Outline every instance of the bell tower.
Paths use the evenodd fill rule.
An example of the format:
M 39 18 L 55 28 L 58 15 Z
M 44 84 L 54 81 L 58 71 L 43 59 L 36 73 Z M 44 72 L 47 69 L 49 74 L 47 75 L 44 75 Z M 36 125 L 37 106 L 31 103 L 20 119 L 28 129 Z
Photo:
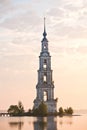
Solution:
M 51 58 L 48 47 L 48 41 L 46 37 L 47 36 L 45 22 L 45 17 L 44 19 L 44 27 L 43 38 L 41 42 L 42 43 L 41 46 L 41 50 L 39 58 L 39 63 L 38 78 L 38 82 L 36 86 L 36 99 L 34 101 L 34 108 L 38 108 L 38 107 L 42 101 L 47 105 L 48 112 L 53 113 L 57 111 L 57 101 L 58 100 L 54 99 L 54 84 L 52 74 L 53 72 L 51 68 Z

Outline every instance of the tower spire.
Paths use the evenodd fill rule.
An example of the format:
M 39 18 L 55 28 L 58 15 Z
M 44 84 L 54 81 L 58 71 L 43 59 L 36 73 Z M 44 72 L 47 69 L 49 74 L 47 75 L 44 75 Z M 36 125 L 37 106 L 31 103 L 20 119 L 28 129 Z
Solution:
M 46 18 L 44 16 L 44 30 L 43 35 L 45 39 L 47 34 L 46 31 L 45 20 Z

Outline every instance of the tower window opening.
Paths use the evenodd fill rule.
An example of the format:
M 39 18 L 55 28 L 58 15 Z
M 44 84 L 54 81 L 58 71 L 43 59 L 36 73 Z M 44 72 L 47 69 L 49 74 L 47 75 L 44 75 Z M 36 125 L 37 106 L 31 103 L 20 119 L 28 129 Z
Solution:
M 45 58 L 44 60 L 44 64 L 48 63 L 47 62 Z
M 43 68 L 46 69 L 47 67 L 47 60 L 45 58 L 44 61 Z
M 45 74 L 43 77 L 43 81 L 46 82 L 47 80 L 47 76 Z
M 45 102 L 46 101 L 48 100 L 48 95 L 47 91 L 44 91 L 43 95 L 45 96 L 43 97 Z
M 44 45 L 44 49 L 46 49 L 46 45 Z
M 45 65 L 44 63 L 43 68 L 46 69 L 47 67 L 46 63 Z

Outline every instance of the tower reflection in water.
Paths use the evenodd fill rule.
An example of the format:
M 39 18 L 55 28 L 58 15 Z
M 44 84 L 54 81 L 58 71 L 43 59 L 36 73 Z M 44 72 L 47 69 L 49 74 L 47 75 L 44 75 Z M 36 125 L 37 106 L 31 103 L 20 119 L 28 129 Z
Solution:
M 34 126 L 34 130 L 57 130 L 57 124 L 56 117 L 48 116 L 50 117 L 37 117 L 37 119 L 33 124 Z

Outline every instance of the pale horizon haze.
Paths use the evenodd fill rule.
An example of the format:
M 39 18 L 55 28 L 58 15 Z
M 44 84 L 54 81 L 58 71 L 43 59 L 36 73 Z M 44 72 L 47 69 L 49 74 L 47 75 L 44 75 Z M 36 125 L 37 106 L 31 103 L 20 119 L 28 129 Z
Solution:
M 0 110 L 7 110 L 11 104 L 12 105 L 17 104 L 19 100 L 23 103 L 25 110 L 33 107 L 33 102 L 36 97 L 36 87 L 38 75 L 37 71 L 39 68 L 39 57 L 41 50 L 41 41 L 43 37 L 44 23 L 44 17 L 46 17 L 46 26 L 47 38 L 49 42 L 49 51 L 51 56 L 51 65 L 53 72 L 53 79 L 55 87 L 54 96 L 58 98 L 58 108 L 62 106 L 64 108 L 71 107 L 74 109 L 87 109 L 87 0 L 75 0 L 77 1 L 71 0 L 0 0 Z

